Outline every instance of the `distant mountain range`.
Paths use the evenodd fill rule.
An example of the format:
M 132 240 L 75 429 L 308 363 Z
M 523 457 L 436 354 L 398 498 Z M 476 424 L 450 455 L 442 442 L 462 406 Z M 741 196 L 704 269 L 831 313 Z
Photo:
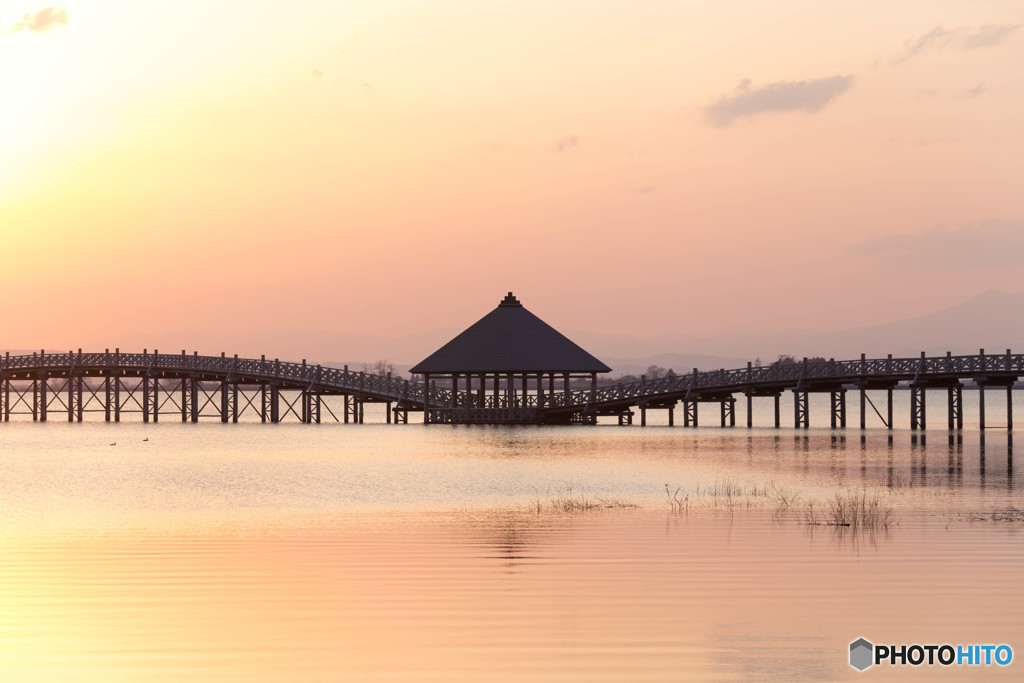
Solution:
M 677 335 L 643 337 L 564 329 L 564 333 L 613 368 L 613 374 L 639 374 L 652 364 L 673 369 L 677 372 L 740 367 L 758 358 L 766 364 L 781 355 L 856 358 L 861 353 L 877 357 L 891 353 L 897 357 L 918 356 L 922 350 L 931 355 L 977 353 L 980 346 L 993 355 L 1011 349 L 1024 352 L 1024 292 L 1009 293 L 992 289 L 949 308 L 891 323 L 825 332 L 789 332 L 712 338 Z M 288 329 L 219 335 L 178 334 L 181 340 L 161 341 L 161 351 L 199 350 L 202 354 L 237 353 L 241 356 L 257 357 L 262 353 L 285 360 L 302 360 L 357 369 L 383 358 L 393 363 L 397 371 L 407 375 L 407 370 L 460 332 L 462 328 L 452 326 L 392 339 L 367 334 Z M 154 339 L 140 334 L 121 340 L 121 348 L 135 352 L 154 344 Z
M 877 357 L 891 353 L 896 357 L 918 356 L 923 350 L 931 356 L 951 351 L 954 355 L 977 353 L 981 347 L 989 353 L 1004 353 L 1007 348 L 1024 353 L 1024 291 L 1015 293 L 990 290 L 954 306 L 927 314 L 885 324 L 825 332 L 790 332 L 746 335 L 728 338 L 706 338 L 679 336 L 635 338 L 624 335 L 605 335 L 580 331 L 566 334 L 618 371 L 620 367 L 638 367 L 655 364 L 680 370 L 676 362 L 686 368 L 710 369 L 740 367 L 756 357 L 767 363 L 784 354 L 803 357 L 857 358 L 861 353 Z

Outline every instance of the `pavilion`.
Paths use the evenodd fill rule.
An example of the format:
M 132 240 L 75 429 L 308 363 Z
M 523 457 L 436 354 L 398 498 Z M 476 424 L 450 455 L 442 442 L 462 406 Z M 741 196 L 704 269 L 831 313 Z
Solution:
M 596 388 L 597 374 L 611 372 L 609 367 L 529 311 L 510 292 L 495 309 L 411 369 L 411 373 L 424 375 L 424 386 L 452 390 L 439 405 L 430 405 L 430 391 L 424 406 L 424 423 L 544 423 L 544 409 L 564 404 L 575 383 L 577 390 L 592 391 Z M 579 380 L 589 380 L 581 390 Z

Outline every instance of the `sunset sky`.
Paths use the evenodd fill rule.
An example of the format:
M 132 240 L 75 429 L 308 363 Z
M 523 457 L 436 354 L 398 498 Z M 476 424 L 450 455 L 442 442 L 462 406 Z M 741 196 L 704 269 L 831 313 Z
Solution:
M 252 334 L 289 330 L 398 336 L 474 322 L 513 289 L 529 308 L 560 328 L 636 334 L 743 334 L 794 328 L 825 330 L 891 321 L 950 306 L 987 289 L 1024 290 L 1024 6 L 1018 1 L 837 1 L 379 0 L 356 2 L 66 0 L 60 4 L 0 0 L 0 302 L 5 348 L 98 348 L 142 337 L 167 348 L 191 345 L 197 330 Z

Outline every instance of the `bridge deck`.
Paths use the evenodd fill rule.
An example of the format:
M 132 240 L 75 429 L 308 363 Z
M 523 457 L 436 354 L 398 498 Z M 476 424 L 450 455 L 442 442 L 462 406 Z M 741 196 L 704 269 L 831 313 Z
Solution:
M 801 395 L 805 412 L 807 392 L 832 392 L 834 413 L 845 425 L 845 389 L 891 389 L 902 382 L 910 385 L 914 394 L 912 425 L 923 424 L 924 404 L 915 397 L 926 388 L 946 388 L 950 393 L 950 425 L 954 423 L 954 391 L 957 404 L 962 381 L 973 381 L 981 387 L 1011 387 L 1024 372 L 1024 354 L 1012 354 L 1008 349 L 1006 354 L 867 359 L 777 364 L 670 376 L 565 393 L 483 397 L 465 392 L 445 390 L 410 380 L 317 365 L 219 355 L 140 353 L 41 353 L 0 357 L 0 413 L 6 421 L 12 412 L 12 399 L 28 404 L 28 390 L 18 384 L 31 383 L 32 416 L 43 419 L 56 400 L 69 417 L 81 420 L 84 399 L 105 400 L 107 413 L 119 414 L 122 391 L 138 404 L 145 418 L 157 418 L 170 386 L 181 391 L 180 409 L 183 417 L 197 418 L 197 404 L 204 398 L 218 408 L 216 397 L 211 398 L 207 384 L 215 382 L 220 391 L 219 414 L 227 422 L 240 386 L 258 387 L 263 394 L 263 418 L 277 422 L 280 392 L 298 392 L 302 397 L 302 421 L 319 421 L 321 396 L 346 396 L 345 417 L 361 421 L 363 402 L 384 402 L 406 421 L 409 411 L 423 410 L 426 397 L 437 421 L 501 423 L 593 423 L 598 415 L 625 415 L 631 408 L 671 410 L 677 403 L 722 402 L 724 424 L 737 394 L 778 397 L 783 391 L 793 391 L 800 425 Z M 93 383 L 89 378 L 103 378 L 102 398 Z M 1008 426 L 1012 426 L 1012 402 L 1008 404 Z

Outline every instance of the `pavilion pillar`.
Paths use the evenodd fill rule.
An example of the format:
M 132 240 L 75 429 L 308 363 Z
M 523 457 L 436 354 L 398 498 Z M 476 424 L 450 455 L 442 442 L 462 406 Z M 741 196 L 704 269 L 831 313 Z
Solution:
M 543 377 L 542 373 L 537 373 L 536 377 L 537 397 L 537 404 L 539 408 L 544 406 L 544 396 Z
M 509 422 L 515 422 L 515 391 L 514 377 L 513 373 L 507 373 L 506 378 L 506 396 L 508 404 L 509 414 Z

